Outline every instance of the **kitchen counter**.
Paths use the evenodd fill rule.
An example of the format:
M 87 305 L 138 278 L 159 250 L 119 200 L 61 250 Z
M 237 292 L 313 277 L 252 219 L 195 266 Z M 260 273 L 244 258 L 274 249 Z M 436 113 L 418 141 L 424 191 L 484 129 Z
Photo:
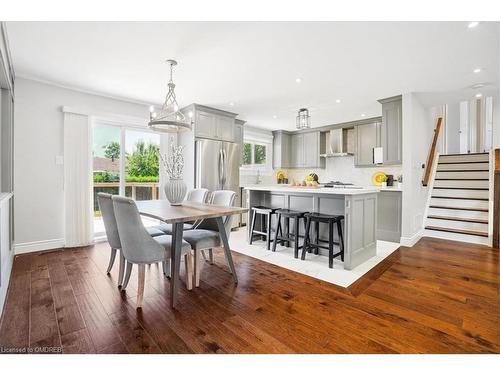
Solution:
M 374 187 L 357 189 L 339 188 L 300 188 L 288 186 L 271 186 L 257 185 L 244 187 L 247 193 L 246 207 L 262 206 L 295 210 L 307 212 L 317 212 L 330 214 L 343 215 L 344 249 L 344 269 L 350 270 L 376 255 L 377 229 L 377 197 L 380 192 L 380 188 Z M 320 239 L 328 239 L 328 229 L 326 225 L 320 224 Z M 260 214 L 256 220 L 256 228 L 260 227 Z M 327 255 L 327 250 L 320 250 L 320 255 Z M 300 224 L 300 235 L 305 230 Z M 250 225 L 248 225 L 248 237 L 249 238 Z M 275 227 L 276 223 L 274 221 L 271 226 Z
M 381 190 L 376 187 L 368 187 L 359 189 L 339 188 L 330 188 L 322 187 L 318 188 L 298 187 L 294 187 L 286 185 L 255 185 L 243 187 L 247 190 L 260 191 L 271 191 L 293 193 L 306 193 L 319 194 L 342 195 L 360 195 L 368 193 L 376 193 Z

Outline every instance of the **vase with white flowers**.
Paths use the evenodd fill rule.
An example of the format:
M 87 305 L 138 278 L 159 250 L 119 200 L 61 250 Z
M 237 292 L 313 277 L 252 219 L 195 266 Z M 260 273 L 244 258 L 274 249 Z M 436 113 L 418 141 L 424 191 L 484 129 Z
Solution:
M 162 164 L 169 177 L 169 181 L 164 185 L 164 189 L 166 197 L 172 206 L 177 206 L 181 204 L 185 197 L 187 191 L 187 187 L 183 180 L 183 168 L 184 164 L 183 153 L 183 146 L 178 146 L 171 142 L 170 149 L 170 153 L 167 155 L 161 155 Z

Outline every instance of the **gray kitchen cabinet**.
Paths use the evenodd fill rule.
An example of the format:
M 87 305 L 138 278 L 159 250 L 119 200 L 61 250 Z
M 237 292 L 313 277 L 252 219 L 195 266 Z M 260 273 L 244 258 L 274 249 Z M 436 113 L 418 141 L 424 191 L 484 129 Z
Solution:
M 234 132 L 235 122 L 234 118 L 223 116 L 216 116 L 216 130 L 217 138 L 224 141 L 235 142 Z
M 234 131 L 234 142 L 240 144 L 242 148 L 242 146 L 244 141 L 244 127 L 245 121 L 238 119 L 235 120 Z M 241 152 L 240 155 L 240 167 L 243 163 L 243 152 Z
M 319 131 L 303 133 L 303 168 L 325 168 L 325 160 L 319 156 L 322 152 L 321 147 L 321 137 Z
M 193 131 L 196 138 L 205 138 L 233 142 L 237 142 L 235 135 L 235 118 L 237 114 L 208 107 L 197 104 L 192 104 L 182 109 L 183 114 L 188 118 L 190 113 L 193 115 Z
M 273 131 L 273 169 L 279 169 L 290 168 L 291 166 L 290 153 L 291 155 L 291 134 L 287 132 L 283 131 Z
M 374 161 L 373 156 L 375 147 L 380 147 L 381 131 L 381 122 L 372 122 L 370 123 L 366 123 L 355 126 L 355 142 L 356 146 L 355 155 L 355 166 L 374 166 Z
M 401 234 L 401 224 L 402 202 L 402 192 L 381 191 L 378 195 L 377 210 L 377 239 L 380 240 L 395 242 L 400 242 Z
M 291 168 L 303 168 L 305 164 L 304 163 L 304 134 L 293 134 L 291 138 Z
M 379 100 L 382 105 L 382 116 L 381 139 L 381 145 L 383 148 L 383 154 L 384 164 L 401 164 L 402 160 L 402 96 L 397 96 L 395 97 Z

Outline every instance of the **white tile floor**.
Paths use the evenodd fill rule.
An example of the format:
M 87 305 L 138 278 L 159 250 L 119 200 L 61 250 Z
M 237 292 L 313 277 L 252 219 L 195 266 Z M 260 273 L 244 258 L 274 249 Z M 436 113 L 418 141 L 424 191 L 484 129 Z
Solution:
M 230 245 L 232 250 L 260 260 L 286 268 L 345 288 L 349 286 L 401 246 L 397 243 L 382 241 L 377 241 L 377 255 L 352 270 L 344 270 L 343 264 L 339 259 L 335 258 L 333 270 L 328 267 L 328 257 L 324 256 L 307 253 L 305 261 L 293 258 L 293 249 L 277 245 L 276 252 L 268 251 L 265 246 L 265 242 L 261 241 L 254 241 L 252 245 L 249 245 L 246 240 L 246 227 L 230 233 Z

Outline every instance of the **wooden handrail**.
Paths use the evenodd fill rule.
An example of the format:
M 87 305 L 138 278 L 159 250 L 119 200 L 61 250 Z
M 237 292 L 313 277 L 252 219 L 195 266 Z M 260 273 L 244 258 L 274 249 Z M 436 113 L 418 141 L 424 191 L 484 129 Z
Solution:
M 500 248 L 500 149 L 495 149 L 494 153 L 494 158 L 493 162 L 495 163 L 494 167 L 493 186 L 493 237 L 492 246 L 497 249 Z
M 427 186 L 429 181 L 432 169 L 433 163 L 434 165 L 434 160 L 436 153 L 436 148 L 442 124 L 442 117 L 437 118 L 437 122 L 436 126 L 434 130 L 434 134 L 432 144 L 428 155 L 427 162 L 425 168 L 424 176 L 422 180 L 422 184 L 423 186 Z

